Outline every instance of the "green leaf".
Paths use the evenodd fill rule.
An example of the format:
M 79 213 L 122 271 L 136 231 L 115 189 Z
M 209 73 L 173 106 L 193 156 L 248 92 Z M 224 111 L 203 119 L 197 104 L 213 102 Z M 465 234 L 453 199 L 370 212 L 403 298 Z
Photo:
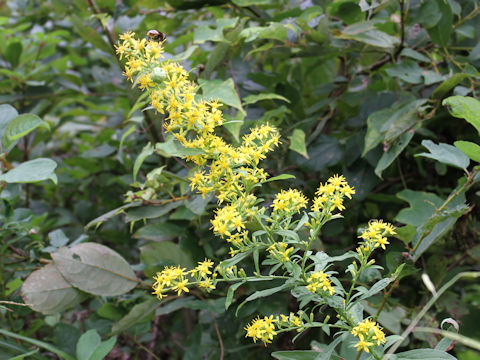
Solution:
M 446 96 L 448 92 L 460 83 L 465 79 L 470 77 L 470 75 L 469 74 L 461 73 L 456 73 L 451 76 L 451 77 L 444 81 L 436 88 L 432 94 L 432 98 L 435 99 L 441 99 Z
M 437 1 L 433 0 L 434 1 L 427 1 L 423 2 L 420 8 L 417 21 L 419 21 L 425 29 L 429 29 L 433 27 L 438 24 L 438 23 L 442 17 L 442 13 L 440 11 L 438 6 Z
M 278 351 L 271 353 L 271 356 L 279 360 L 316 360 L 319 353 L 318 351 L 308 350 L 295 350 L 293 351 Z
M 8 123 L 18 116 L 18 113 L 16 109 L 10 105 L 6 104 L 1 104 L 0 107 L 0 139 L 3 139 L 4 134 L 6 126 L 8 125 Z M 3 143 L 2 146 L 4 146 Z
M 103 343 L 96 329 L 89 330 L 81 336 L 77 343 L 76 350 L 77 360 L 100 360 L 104 359 L 107 354 L 112 350 L 116 342 L 116 337 L 112 337 L 108 340 Z
M 439 161 L 448 165 L 462 169 L 466 169 L 470 163 L 469 158 L 461 151 L 454 146 L 442 143 L 437 145 L 430 140 L 423 140 L 421 144 L 428 149 L 431 153 L 421 153 L 414 155 L 430 158 Z
M 141 152 L 137 157 L 134 164 L 133 171 L 133 179 L 135 183 L 136 179 L 139 170 L 141 166 L 146 158 L 154 153 L 154 149 L 150 142 L 145 146 L 144 146 Z
M 457 360 L 456 358 L 448 353 L 442 351 L 431 349 L 415 349 L 417 350 L 412 350 L 400 353 L 395 354 L 392 360 Z
M 306 159 L 310 159 L 309 158 L 306 147 L 305 140 L 305 134 L 303 130 L 299 129 L 295 129 L 292 135 L 288 137 L 290 141 L 290 144 L 289 149 L 294 151 L 305 157 Z
M 22 114 L 8 122 L 5 128 L 3 136 L 3 143 L 5 148 L 7 148 L 17 140 L 33 131 L 38 128 L 42 127 L 50 130 L 50 127 L 47 122 L 44 121 L 35 114 Z
M 112 47 L 108 44 L 105 41 L 97 32 L 94 28 L 89 27 L 85 25 L 85 21 L 76 15 L 72 14 L 69 18 L 70 22 L 71 21 L 76 33 L 84 40 L 88 43 L 108 54 L 112 52 Z
M 381 143 L 384 137 L 380 130 L 383 126 L 392 116 L 394 112 L 394 109 L 388 108 L 371 113 L 367 119 L 367 132 L 365 136 L 365 141 L 364 148 L 362 153 L 362 157 L 364 156 L 371 150 Z
M 157 316 L 169 314 L 182 308 L 189 307 L 192 303 L 196 301 L 194 297 L 192 296 L 188 296 L 186 297 L 182 297 L 174 300 L 166 304 L 164 303 L 160 307 L 156 309 L 155 314 Z
M 166 214 L 172 210 L 182 205 L 184 201 L 177 201 L 173 202 L 167 202 L 166 204 L 157 206 L 142 206 L 128 211 L 124 221 L 128 222 L 137 221 L 143 219 L 150 219 L 160 217 Z
M 284 174 L 269 178 L 261 183 L 267 183 L 273 181 L 283 180 L 290 179 L 294 179 L 295 177 L 294 175 L 288 174 Z
M 87 230 L 94 225 L 98 227 L 99 226 L 104 222 L 107 221 L 114 216 L 123 213 L 125 209 L 132 207 L 136 207 L 142 205 L 142 201 L 138 201 L 134 202 L 128 203 L 110 211 L 92 220 L 88 223 L 85 226 L 85 230 Z
M 366 299 L 378 293 L 386 287 L 393 281 L 396 279 L 394 278 L 385 278 L 378 281 L 366 292 L 361 295 L 356 301 Z
M 255 5 L 268 5 L 272 4 L 272 0 L 232 0 L 233 3 L 238 6 L 243 7 L 247 7 Z
M 419 84 L 423 82 L 423 69 L 419 66 L 418 62 L 409 59 L 399 63 L 394 64 L 385 70 L 387 74 L 392 77 L 397 77 L 402 80 L 408 83 L 413 84 Z
M 59 356 L 59 358 L 66 360 L 76 360 L 74 357 L 63 351 L 48 343 L 17 334 L 4 329 L 0 329 L 0 334 L 9 337 L 20 340 L 39 347 L 44 349 Z
M 382 156 L 378 162 L 375 169 L 375 173 L 378 177 L 382 178 L 381 174 L 385 169 L 389 167 L 392 162 L 398 157 L 403 150 L 408 144 L 412 138 L 414 134 L 412 131 L 409 131 L 400 136 L 399 140 L 394 144 L 385 152 L 384 152 Z
M 397 193 L 397 197 L 408 202 L 410 207 L 406 209 L 402 209 L 395 218 L 396 221 L 417 227 L 422 225 L 435 211 L 436 208 L 440 207 L 443 202 L 443 200 L 435 194 L 405 189 Z
M 34 183 L 46 180 L 50 180 L 56 184 L 57 184 L 57 177 L 54 172 L 55 168 L 57 167 L 57 163 L 53 160 L 45 158 L 38 158 L 38 159 L 27 161 L 22 163 L 18 166 L 4 174 L 0 175 L 0 181 L 4 181 L 8 183 Z
M 197 155 L 203 154 L 204 152 L 203 150 L 195 148 L 186 148 L 175 140 L 173 137 L 169 137 L 166 142 L 160 143 L 155 144 L 155 151 L 160 155 L 166 157 L 181 157 Z M 152 171 L 158 171 L 157 169 Z
M 341 38 L 355 40 L 372 46 L 384 48 L 392 48 L 398 44 L 399 44 L 399 38 L 391 36 L 386 33 L 375 28 L 376 21 L 366 21 L 364 22 L 360 22 L 346 27 L 342 31 L 338 36 Z
M 225 310 L 227 310 L 231 304 L 233 299 L 233 297 L 235 290 L 245 283 L 245 281 L 243 281 L 232 285 L 229 287 L 225 301 Z
M 290 103 L 290 101 L 286 98 L 280 95 L 272 93 L 260 93 L 262 94 L 254 95 L 250 95 L 243 98 L 243 105 L 248 105 L 253 104 L 260 101 L 267 100 L 279 100 L 284 101 L 288 103 Z
M 74 306 L 84 300 L 86 296 L 75 288 L 63 278 L 61 274 L 53 264 L 49 264 L 33 272 L 26 279 L 22 287 L 22 295 L 25 303 L 34 310 L 46 314 L 56 314 Z
M 241 101 L 235 88 L 235 84 L 231 78 L 224 81 L 220 80 L 204 80 L 198 81 L 202 89 L 202 98 L 206 100 L 213 100 L 218 99 L 222 103 L 229 106 L 233 107 L 237 109 L 246 115 L 246 113 L 241 104 Z
M 243 302 L 247 302 L 252 301 L 256 299 L 266 297 L 278 292 L 285 290 L 292 286 L 293 285 L 287 282 L 280 286 L 263 290 L 259 291 L 257 291 L 251 295 L 247 297 L 245 301 Z
M 126 315 L 112 326 L 112 333 L 115 334 L 125 331 L 137 324 L 148 321 L 152 319 L 156 308 L 161 304 L 155 297 L 150 297 L 149 299 L 136 305 L 131 309 L 127 315 Z
M 437 24 L 433 27 L 428 28 L 427 30 L 433 42 L 441 46 L 446 46 L 450 40 L 453 29 L 453 13 L 450 6 L 447 1 L 443 0 L 431 0 L 428 2 L 436 2 L 438 8 L 439 13 L 441 13 L 441 17 Z M 435 15 L 432 16 L 435 17 Z
M 176 225 L 168 222 L 163 222 L 159 223 L 149 224 L 139 229 L 133 236 L 134 238 L 155 241 L 161 241 L 170 240 L 176 238 L 181 235 L 184 234 L 185 228 Z
M 192 268 L 194 265 L 191 256 L 182 250 L 179 245 L 168 241 L 164 241 L 162 242 L 152 242 L 140 247 L 140 260 L 147 266 L 144 270 L 145 276 L 151 277 L 164 268 L 164 266 L 179 266 L 187 268 Z
M 453 96 L 446 99 L 441 103 L 446 106 L 447 106 L 449 111 L 452 116 L 465 119 L 468 122 L 475 127 L 480 135 L 480 102 L 474 98 L 470 97 L 458 96 Z
M 5 57 L 8 62 L 10 62 L 12 69 L 14 69 L 18 66 L 21 54 L 22 54 L 23 48 L 22 43 L 19 41 L 13 40 L 15 41 L 10 41 L 7 46 L 5 53 Z
M 474 143 L 466 141 L 457 141 L 455 142 L 454 143 L 455 147 L 462 151 L 465 154 L 472 160 L 476 162 L 480 162 L 480 146 Z
M 135 275 L 130 266 L 120 255 L 111 249 L 103 245 L 95 243 L 81 243 L 68 248 L 62 248 L 51 255 L 54 261 L 56 266 L 64 278 L 74 286 L 85 292 L 102 296 L 116 296 L 126 293 L 132 289 L 138 284 Z
M 339 336 L 333 341 L 319 354 L 317 356 L 314 360 L 331 360 L 332 355 L 336 346 L 345 339 L 348 335 L 348 333 L 345 333 Z
M 399 107 L 394 111 L 390 119 L 382 126 L 380 130 L 384 135 L 384 142 L 390 144 L 398 139 L 407 131 L 412 129 L 419 121 L 418 113 L 420 110 L 421 106 L 428 101 L 425 99 L 419 99 L 408 102 L 403 105 L 398 104 Z

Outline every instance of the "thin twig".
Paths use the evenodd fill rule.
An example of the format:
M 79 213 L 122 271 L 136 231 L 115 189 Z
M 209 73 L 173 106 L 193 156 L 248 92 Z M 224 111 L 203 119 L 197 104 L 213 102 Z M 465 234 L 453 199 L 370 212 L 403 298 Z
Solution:
M 224 347 L 223 342 L 218 326 L 215 316 L 213 312 L 211 312 L 211 316 L 214 324 L 215 329 L 219 343 L 220 349 L 220 360 L 223 360 L 224 356 Z

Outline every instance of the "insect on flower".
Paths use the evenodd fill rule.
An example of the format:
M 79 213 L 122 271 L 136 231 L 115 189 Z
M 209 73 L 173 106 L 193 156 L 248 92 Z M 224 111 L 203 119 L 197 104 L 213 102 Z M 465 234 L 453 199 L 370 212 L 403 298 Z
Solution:
M 165 33 L 163 33 L 157 30 L 152 29 L 147 32 L 147 36 L 152 40 L 163 42 L 166 38 L 166 37 Z

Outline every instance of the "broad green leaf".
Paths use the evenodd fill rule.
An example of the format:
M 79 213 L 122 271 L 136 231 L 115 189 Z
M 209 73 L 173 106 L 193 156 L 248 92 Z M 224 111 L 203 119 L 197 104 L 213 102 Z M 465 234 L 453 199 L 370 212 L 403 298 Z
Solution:
M 6 49 L 5 54 L 4 54 L 7 61 L 11 63 L 11 68 L 14 69 L 18 66 L 23 49 L 22 43 L 19 41 L 14 40 L 9 42 Z
M 56 266 L 64 278 L 74 286 L 85 292 L 102 296 L 116 296 L 126 293 L 132 289 L 138 284 L 135 275 L 130 266 L 120 255 L 111 249 L 103 245 L 95 243 L 81 243 L 68 248 L 62 248 L 51 255 Z
M 378 162 L 375 169 L 375 173 L 378 177 L 382 178 L 381 174 L 385 169 L 389 167 L 392 162 L 398 157 L 403 150 L 408 144 L 412 138 L 414 134 L 412 131 L 409 131 L 400 136 L 399 140 L 395 143 L 385 152 L 384 152 L 382 156 Z
M 154 150 L 154 149 L 150 142 L 145 146 L 144 146 L 141 152 L 137 157 L 134 164 L 133 171 L 133 179 L 135 183 L 136 179 L 139 170 L 145 159 L 149 156 L 153 154 Z
M 309 158 L 306 147 L 305 140 L 305 134 L 303 130 L 299 129 L 295 129 L 292 135 L 288 137 L 290 141 L 290 144 L 289 149 L 294 151 L 305 157 L 306 159 L 310 159 Z
M 412 225 L 416 227 L 420 226 L 434 213 L 436 208 L 440 207 L 443 202 L 443 200 L 435 194 L 405 189 L 397 193 L 397 197 L 408 202 L 410 206 L 409 208 L 403 209 L 399 212 L 395 218 L 396 221 L 406 224 Z
M 397 360 L 457 360 L 455 357 L 446 352 L 441 351 L 432 349 L 415 349 L 417 350 L 412 350 L 400 353 L 395 354 L 392 360 L 394 359 Z
M 149 299 L 136 305 L 130 310 L 128 314 L 118 321 L 112 326 L 112 333 L 115 334 L 125 331 L 137 324 L 151 320 L 153 317 L 155 310 L 160 304 L 159 300 L 154 297 L 150 297 Z
M 81 336 L 77 343 L 76 350 L 77 360 L 100 360 L 104 359 L 107 354 L 112 350 L 116 342 L 116 337 L 111 337 L 108 341 L 102 342 L 99 333 L 94 329 L 89 330 Z
M 447 93 L 460 83 L 465 79 L 470 77 L 470 75 L 469 74 L 461 73 L 456 73 L 451 76 L 451 77 L 444 81 L 436 88 L 432 94 L 432 98 L 435 99 L 441 99 L 447 95 Z
M 166 204 L 157 206 L 142 206 L 128 211 L 124 221 L 128 222 L 137 221 L 143 219 L 150 219 L 159 217 L 164 215 L 183 204 L 183 201 L 176 201 L 174 202 L 167 202 Z
M 235 27 L 238 21 L 238 17 L 234 18 L 222 18 L 216 19 L 217 25 L 215 29 L 213 29 L 208 25 L 202 25 L 197 28 L 194 33 L 194 44 L 202 44 L 207 41 L 220 42 L 229 42 L 224 36 L 223 31 L 226 29 Z
M 49 264 L 33 272 L 26 279 L 22 287 L 22 295 L 25 303 L 29 305 L 34 310 L 46 314 L 55 314 L 72 307 L 84 300 L 86 296 L 75 288 L 63 278 L 61 274 L 53 264 Z
M 365 136 L 365 141 L 364 148 L 362 153 L 362 157 L 364 156 L 371 150 L 381 143 L 384 137 L 380 130 L 383 126 L 392 116 L 395 109 L 387 108 L 372 113 L 367 119 L 367 132 Z
M 286 98 L 280 95 L 272 93 L 260 93 L 262 94 L 254 95 L 250 95 L 243 98 L 243 105 L 248 105 L 253 104 L 260 101 L 267 100 L 279 100 L 284 101 L 288 103 L 290 103 L 290 101 Z
M 421 153 L 414 155 L 430 158 L 439 161 L 448 165 L 462 169 L 466 169 L 470 163 L 469 158 L 461 151 L 454 146 L 442 143 L 437 145 L 430 140 L 423 140 L 421 144 L 428 149 L 431 153 Z
M 401 56 L 409 57 L 410 58 L 423 62 L 429 63 L 431 60 L 426 56 L 421 53 L 414 50 L 410 48 L 404 48 L 400 53 Z M 431 2 L 429 3 L 433 3 L 435 2 Z
M 435 26 L 427 29 L 428 32 L 433 42 L 441 46 L 446 46 L 451 38 L 451 35 L 453 31 L 453 13 L 450 6 L 448 2 L 444 0 L 429 0 L 429 2 L 436 2 L 439 10 L 438 10 L 441 14 L 441 18 Z
M 16 109 L 10 105 L 6 104 L 1 104 L 0 107 L 0 139 L 3 139 L 4 134 L 6 126 L 8 125 L 8 123 L 18 116 L 18 113 Z M 2 140 L 2 145 L 4 148 L 3 142 Z
M 85 21 L 76 15 L 72 14 L 72 16 L 68 19 L 71 21 L 76 33 L 84 40 L 92 45 L 97 48 L 108 54 L 112 52 L 112 47 L 108 44 L 105 41 L 99 33 L 97 33 L 96 29 L 90 27 L 85 25 Z
M 245 115 L 245 114 L 238 110 L 234 116 L 229 116 L 228 114 L 224 114 L 224 116 L 227 121 L 223 123 L 223 127 L 235 138 L 235 141 L 240 142 L 240 131 L 244 123 Z
M 423 69 L 419 66 L 418 62 L 408 59 L 400 63 L 397 63 L 393 65 L 386 69 L 386 73 L 392 77 L 397 77 L 402 80 L 408 83 L 415 84 L 419 84 L 423 82 Z
M 169 314 L 177 310 L 185 307 L 189 307 L 192 303 L 192 302 L 196 301 L 194 297 L 192 296 L 188 296 L 186 297 L 182 297 L 174 300 L 167 303 L 163 303 L 161 306 L 156 309 L 155 314 L 156 316 Z
M 316 360 L 319 353 L 318 351 L 308 350 L 293 350 L 291 351 L 278 351 L 271 353 L 271 356 L 276 359 L 281 360 Z
M 347 39 L 355 40 L 373 46 L 384 48 L 392 48 L 399 43 L 399 38 L 391 36 L 386 33 L 375 28 L 375 21 L 366 21 L 364 22 L 356 23 L 347 27 L 343 29 L 339 35 L 340 38 Z
M 455 142 L 454 143 L 455 147 L 462 151 L 465 154 L 472 160 L 476 162 L 480 162 L 480 146 L 474 143 L 466 141 L 457 141 Z
M 341 161 L 342 157 L 342 150 L 340 147 L 338 139 L 324 135 L 320 135 L 309 147 L 309 154 L 310 158 L 308 159 L 298 156 L 297 161 L 299 166 L 307 171 L 310 170 L 320 171 L 327 167 L 335 165 Z
M 142 239 L 156 241 L 161 241 L 170 240 L 178 237 L 184 233 L 185 229 L 184 227 L 181 227 L 169 222 L 161 222 L 159 223 L 149 224 L 139 229 L 132 237 Z
M 448 107 L 450 114 L 455 117 L 464 119 L 476 128 L 480 135 L 480 102 L 474 98 L 470 97 L 458 96 L 453 96 L 444 100 L 442 104 Z
M 244 114 L 246 113 L 241 104 L 241 101 L 236 90 L 235 85 L 231 78 L 224 81 L 220 80 L 205 80 L 199 81 L 200 85 L 202 89 L 202 98 L 206 100 L 213 100 L 218 99 L 222 103 L 229 106 L 236 108 Z
M 56 184 L 57 184 L 57 177 L 54 171 L 58 164 L 53 160 L 45 158 L 38 158 L 38 159 L 27 161 L 22 163 L 13 169 L 4 174 L 0 175 L 0 181 L 4 181 L 8 183 L 34 183 L 46 180 L 50 180 Z
M 453 226 L 459 217 L 460 217 L 469 211 L 469 207 L 464 204 L 460 204 L 456 206 L 449 205 L 447 209 L 437 212 L 433 215 L 423 224 L 419 227 L 417 229 L 416 235 L 412 242 L 412 243 L 416 249 L 413 255 L 415 261 L 436 241 L 444 236 Z M 465 197 L 463 193 L 462 196 L 458 196 L 451 204 L 457 202 Z M 422 243 L 418 244 L 419 240 Z
M 50 127 L 47 122 L 43 121 L 41 118 L 34 114 L 22 114 L 8 122 L 5 128 L 3 136 L 3 143 L 5 148 L 7 148 L 17 140 L 33 131 L 38 128 L 42 127 L 50 130 Z
M 438 24 L 438 23 L 442 17 L 442 13 L 440 11 L 438 6 L 437 1 L 433 0 L 431 1 L 426 1 L 422 3 L 417 20 L 420 22 L 425 29 L 429 29 L 433 27 Z
M 273 22 L 268 26 L 262 27 L 264 26 L 254 26 L 245 28 L 241 31 L 240 36 L 245 38 L 245 42 L 249 42 L 253 41 L 258 38 L 259 39 L 268 39 L 277 40 L 283 42 L 287 39 L 288 32 L 287 28 L 282 24 Z
M 203 150 L 195 148 L 186 148 L 176 141 L 170 136 L 165 142 L 161 143 L 157 143 L 155 146 L 155 151 L 160 155 L 166 157 L 181 157 L 197 155 L 203 154 L 204 152 Z M 155 171 L 157 170 L 152 170 Z
M 405 132 L 412 129 L 419 121 L 418 113 L 422 105 L 423 105 L 428 101 L 425 99 L 419 99 L 408 102 L 404 105 L 400 105 L 393 113 L 390 119 L 382 126 L 380 130 L 384 135 L 384 142 L 389 144 L 395 141 L 401 137 Z
M 192 268 L 194 265 L 191 256 L 182 250 L 179 245 L 168 241 L 161 242 L 152 242 L 140 247 L 140 260 L 147 266 L 144 270 L 145 276 L 150 277 L 156 274 L 156 272 L 163 270 L 164 266 L 179 266 L 187 268 Z

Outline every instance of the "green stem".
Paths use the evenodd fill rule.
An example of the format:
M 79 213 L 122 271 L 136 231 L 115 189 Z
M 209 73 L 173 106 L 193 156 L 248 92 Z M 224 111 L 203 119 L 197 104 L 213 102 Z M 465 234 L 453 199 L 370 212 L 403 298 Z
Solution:
M 437 214 L 446 208 L 447 205 L 456 197 L 462 193 L 468 190 L 473 184 L 475 177 L 478 173 L 480 169 L 476 169 L 471 173 L 467 173 L 467 180 L 460 189 L 459 189 L 450 195 L 447 199 L 439 208 L 435 210 L 436 215 Z M 412 251 L 413 252 L 415 252 L 425 237 L 429 235 L 433 229 L 428 232 L 424 233 L 417 242 Z
M 34 339 L 13 333 L 9 331 L 2 329 L 0 329 L 0 334 L 16 339 L 30 343 L 53 353 L 57 355 L 61 358 L 67 360 L 74 360 L 76 359 L 67 353 L 57 348 L 50 344 Z
M 480 272 L 463 272 L 458 274 L 449 281 L 434 294 L 425 306 L 421 310 L 418 314 L 412 321 L 410 324 L 400 336 L 400 339 L 392 346 L 384 357 L 384 360 L 388 360 L 395 351 L 399 348 L 401 344 L 406 338 L 414 329 L 418 323 L 423 317 L 426 313 L 434 304 L 437 300 L 448 288 L 454 284 L 460 279 L 464 277 L 473 278 L 480 278 Z

